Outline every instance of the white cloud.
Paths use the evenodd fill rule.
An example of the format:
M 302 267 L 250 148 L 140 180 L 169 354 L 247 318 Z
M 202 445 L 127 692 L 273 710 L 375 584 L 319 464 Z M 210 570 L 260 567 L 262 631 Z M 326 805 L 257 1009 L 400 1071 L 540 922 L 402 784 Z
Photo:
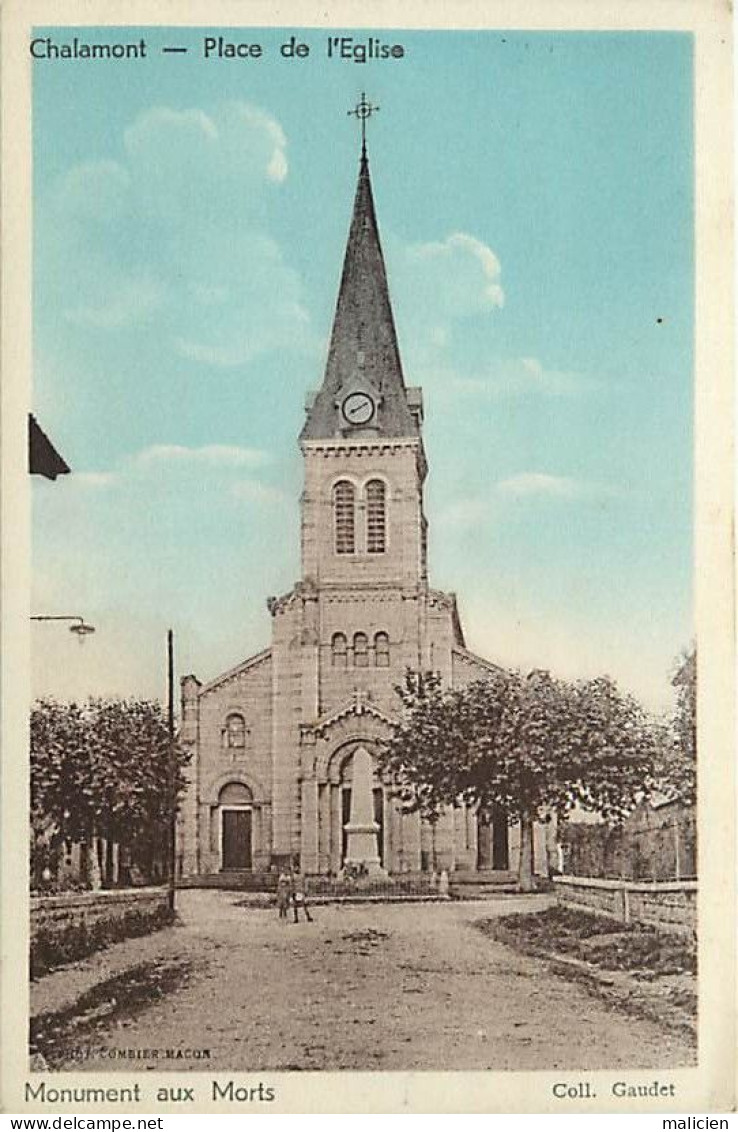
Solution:
M 282 491 L 270 485 L 254 480 L 239 480 L 231 486 L 231 494 L 234 499 L 251 503 L 281 506 L 289 502 L 287 495 Z
M 621 490 L 612 485 L 581 480 L 540 472 L 524 472 L 499 481 L 496 486 L 497 492 L 504 496 L 520 498 L 533 497 L 540 497 L 556 499 L 598 499 L 615 497 L 621 494 Z
M 253 192 L 259 182 L 281 183 L 287 175 L 286 138 L 281 125 L 261 108 L 245 102 L 231 101 L 208 109 L 196 108 L 177 110 L 164 106 L 154 107 L 144 112 L 125 130 L 123 141 L 130 169 L 139 194 L 153 212 L 172 217 L 183 214 L 191 216 L 202 210 L 204 200 L 209 210 L 227 201 L 235 205 L 238 194 L 242 195 L 242 209 L 248 211 L 254 206 Z
M 54 310 L 56 317 L 48 335 L 58 334 L 59 311 L 64 323 L 101 333 L 146 328 L 169 352 L 209 367 L 236 367 L 274 349 L 312 353 L 315 344 L 300 277 L 268 230 L 268 202 L 288 173 L 287 142 L 282 126 L 260 107 L 235 101 L 204 108 L 174 109 L 163 105 L 143 111 L 122 134 L 120 160 L 82 162 L 63 173 L 41 204 L 36 268 L 41 310 Z
M 501 270 L 500 262 L 491 248 L 476 237 L 464 232 L 454 232 L 442 240 L 409 245 L 400 250 L 397 258 L 399 270 L 398 287 L 401 293 L 401 303 L 437 330 L 442 330 L 449 321 L 472 314 L 491 311 L 504 306 L 505 296 L 500 280 Z
M 124 131 L 124 144 L 127 151 L 133 152 L 145 145 L 150 134 L 162 131 L 172 136 L 178 133 L 201 137 L 213 144 L 218 138 L 218 130 L 210 117 L 200 109 L 193 109 L 178 111 L 165 107 L 155 107 L 141 114 L 130 128 Z
M 209 445 L 197 447 L 190 447 L 178 445 L 155 445 L 140 451 L 133 459 L 137 464 L 166 463 L 205 463 L 213 466 L 236 467 L 257 467 L 269 462 L 269 455 L 263 450 L 236 446 L 220 445 Z
M 491 517 L 492 503 L 489 498 L 470 497 L 457 500 L 445 507 L 437 517 L 436 523 L 441 527 L 472 529 L 484 524 Z
M 131 180 L 128 170 L 119 162 L 111 160 L 84 161 L 62 173 L 50 194 L 55 208 L 64 211 L 71 219 L 76 213 L 90 221 L 104 222 L 117 219 L 129 200 Z
M 483 530 L 487 524 L 498 521 L 505 501 L 519 500 L 582 501 L 594 501 L 616 497 L 622 494 L 620 489 L 610 485 L 536 471 L 529 471 L 505 478 L 496 482 L 488 493 L 483 495 L 471 495 L 454 500 L 444 507 L 437 518 L 436 523 L 439 527 L 452 529 L 456 531 Z
M 572 498 L 586 494 L 587 488 L 579 482 L 570 478 L 535 472 L 518 474 L 498 482 L 497 490 L 503 494 L 521 497 L 528 496 L 546 496 L 562 498 Z
M 130 325 L 137 325 L 150 318 L 166 304 L 168 289 L 162 281 L 144 275 L 127 278 L 115 277 L 119 274 L 113 271 L 103 283 L 93 302 L 68 309 L 63 317 L 70 322 L 103 330 L 120 328 Z
M 112 472 L 91 472 L 73 472 L 72 477 L 64 477 L 59 481 L 66 486 L 88 488 L 96 489 L 108 487 L 116 481 L 116 475 Z
M 156 492 L 163 487 L 162 475 L 164 471 L 182 475 L 194 473 L 228 485 L 232 498 L 277 500 L 282 498 L 282 493 L 268 485 L 254 480 L 232 480 L 233 476 L 248 470 L 263 468 L 271 462 L 271 455 L 263 449 L 226 445 L 207 445 L 194 447 L 161 444 L 149 446 L 122 459 L 115 468 L 101 471 L 74 471 L 72 475 L 60 478 L 57 494 L 73 495 L 77 490 L 94 491 L 114 486 L 141 489 L 142 484 L 151 481 L 151 491 Z
M 591 392 L 598 388 L 598 382 L 582 374 L 546 368 L 539 359 L 531 357 L 510 358 L 489 361 L 483 370 L 470 373 L 455 370 L 450 367 L 435 367 L 435 378 L 444 386 L 468 395 L 494 398 L 517 396 L 571 397 Z
M 501 270 L 500 262 L 492 250 L 480 240 L 466 233 L 458 232 L 449 236 L 442 247 L 442 254 L 447 260 L 453 251 L 461 251 L 477 261 L 481 269 L 484 282 L 482 293 L 484 304 L 490 307 L 500 307 L 504 305 L 504 293 L 499 281 Z
M 266 170 L 268 177 L 272 180 L 280 182 L 285 179 L 288 171 L 287 160 L 283 150 L 275 149 Z
M 236 121 L 240 121 L 247 128 L 265 135 L 272 147 L 270 153 L 268 147 L 264 155 L 266 176 L 271 180 L 282 181 L 287 176 L 288 166 L 286 154 L 287 140 L 281 125 L 271 116 L 256 106 L 236 101 L 229 108 Z

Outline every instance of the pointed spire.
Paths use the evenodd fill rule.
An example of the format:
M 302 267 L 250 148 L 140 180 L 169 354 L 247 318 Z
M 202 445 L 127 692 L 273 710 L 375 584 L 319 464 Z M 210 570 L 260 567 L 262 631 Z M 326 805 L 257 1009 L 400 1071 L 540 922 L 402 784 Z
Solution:
M 379 394 L 379 406 L 375 423 L 376 435 L 388 437 L 418 436 L 418 426 L 408 404 L 392 311 L 372 192 L 366 146 L 362 144 L 358 181 L 323 383 L 308 413 L 300 439 L 325 439 L 343 434 L 337 404 L 342 391 L 365 387 Z

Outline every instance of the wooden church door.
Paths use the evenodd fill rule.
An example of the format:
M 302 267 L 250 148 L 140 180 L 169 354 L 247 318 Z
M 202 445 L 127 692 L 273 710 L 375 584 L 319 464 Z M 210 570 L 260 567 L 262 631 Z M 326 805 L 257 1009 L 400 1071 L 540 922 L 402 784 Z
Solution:
M 243 869 L 250 870 L 252 866 L 251 827 L 251 811 L 242 809 L 223 809 L 221 814 L 222 820 L 222 869 Z

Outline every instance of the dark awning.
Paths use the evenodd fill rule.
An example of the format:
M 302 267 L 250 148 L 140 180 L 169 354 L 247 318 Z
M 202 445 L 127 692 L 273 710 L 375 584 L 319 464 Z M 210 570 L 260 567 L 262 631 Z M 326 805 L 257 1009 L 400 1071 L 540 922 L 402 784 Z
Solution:
M 34 416 L 29 413 L 29 433 L 28 437 L 29 453 L 29 474 L 41 475 L 54 481 L 59 475 L 70 473 L 70 468 L 55 448 L 38 424 Z

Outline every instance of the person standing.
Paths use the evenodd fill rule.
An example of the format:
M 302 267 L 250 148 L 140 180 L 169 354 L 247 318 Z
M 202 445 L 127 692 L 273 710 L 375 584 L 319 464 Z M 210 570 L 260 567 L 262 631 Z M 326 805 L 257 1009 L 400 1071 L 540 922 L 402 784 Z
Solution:
M 309 911 L 305 881 L 298 868 L 292 875 L 292 899 L 294 915 L 294 922 L 297 923 L 299 919 L 299 908 L 303 909 L 307 921 L 312 923 L 312 918 Z
M 277 887 L 277 903 L 280 920 L 287 920 L 291 893 L 291 879 L 288 873 L 282 870 L 278 878 Z

